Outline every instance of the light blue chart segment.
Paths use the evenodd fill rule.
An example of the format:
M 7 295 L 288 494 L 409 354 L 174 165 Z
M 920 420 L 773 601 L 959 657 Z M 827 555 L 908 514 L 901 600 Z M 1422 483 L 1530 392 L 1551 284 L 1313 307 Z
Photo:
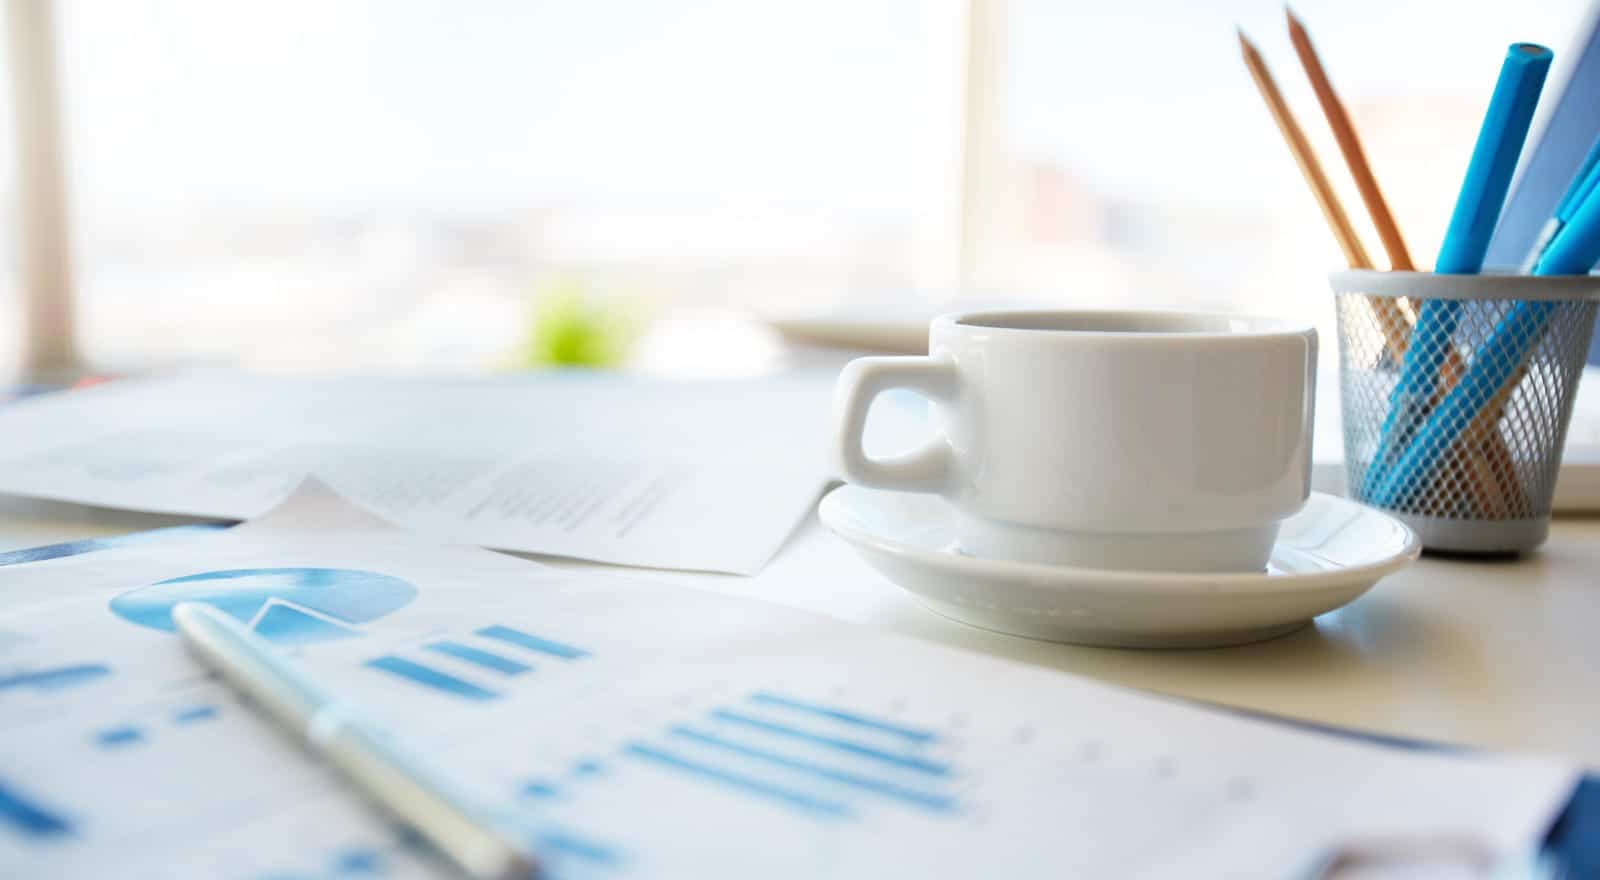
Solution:
M 419 686 L 474 701 L 485 701 L 499 698 L 499 693 L 438 669 L 399 656 L 388 655 L 367 661 L 367 667 L 387 673 Z
M 379 876 L 386 873 L 385 859 L 378 850 L 366 847 L 353 847 L 339 853 L 333 860 L 335 873 L 341 876 Z
M 538 846 L 541 850 L 604 867 L 617 867 L 623 863 L 623 857 L 618 851 L 604 844 L 556 827 L 549 826 L 535 834 Z
M 69 666 L 0 675 L 0 691 L 15 690 L 52 691 L 67 689 L 111 676 L 111 668 L 100 664 L 81 664 Z
M 188 725 L 215 720 L 219 713 L 217 707 L 213 705 L 196 705 L 180 709 L 173 713 L 172 718 L 173 722 L 180 725 Z
M 834 750 L 851 756 L 869 759 L 897 769 L 905 769 L 937 777 L 950 775 L 951 769 L 947 764 L 915 754 L 889 750 L 876 745 L 773 720 L 744 712 L 727 709 L 718 709 L 708 713 L 711 720 Z
M 35 800 L 20 790 L 9 786 L 4 780 L 0 780 L 0 827 L 7 827 L 25 836 L 37 838 L 45 838 L 69 835 L 74 831 L 70 820 L 53 809 Z
M 275 643 L 297 645 L 359 636 L 359 624 L 370 623 L 409 604 L 417 595 L 416 588 L 405 580 L 364 570 L 324 568 L 255 568 L 205 572 L 166 580 L 123 593 L 110 602 L 111 611 L 129 622 L 159 630 L 174 631 L 170 610 L 178 603 L 188 601 L 204 602 L 225 612 Z
M 146 739 L 145 733 L 141 728 L 130 725 L 124 725 L 101 730 L 95 734 L 94 741 L 101 749 L 119 749 L 144 743 Z
M 763 706 L 780 707 L 864 728 L 893 734 L 914 743 L 921 744 L 930 743 L 937 739 L 937 735 L 932 731 L 908 726 L 875 718 L 855 712 L 831 707 L 821 704 L 791 698 L 768 692 L 759 692 L 748 698 L 751 703 Z
M 521 674 L 532 670 L 530 665 L 502 655 L 451 640 L 441 640 L 424 646 L 428 650 L 509 676 Z
M 477 635 L 514 645 L 533 652 L 563 659 L 579 659 L 588 656 L 588 652 L 582 649 L 501 625 L 495 625 L 476 630 Z
M 829 766 L 817 761 L 789 755 L 766 748 L 757 747 L 704 730 L 680 725 L 669 731 L 672 735 L 692 742 L 711 747 L 832 782 L 902 801 L 929 810 L 943 812 L 954 808 L 955 800 L 948 796 Z
M 851 815 L 849 807 L 840 802 L 823 798 L 750 775 L 723 768 L 711 763 L 689 759 L 677 753 L 653 747 L 643 743 L 632 743 L 624 747 L 625 754 L 731 788 L 781 802 L 795 808 L 829 818 L 845 818 Z

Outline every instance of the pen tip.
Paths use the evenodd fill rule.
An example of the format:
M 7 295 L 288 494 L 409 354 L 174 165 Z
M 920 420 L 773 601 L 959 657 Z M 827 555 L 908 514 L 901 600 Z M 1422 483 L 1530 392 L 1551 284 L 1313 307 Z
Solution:
M 1245 34 L 1241 27 L 1236 25 L 1236 33 L 1242 49 L 1248 54 L 1256 54 L 1256 50 L 1254 45 Z
M 1285 4 L 1284 10 L 1288 25 L 1291 30 L 1303 30 L 1303 25 L 1300 19 L 1291 6 Z

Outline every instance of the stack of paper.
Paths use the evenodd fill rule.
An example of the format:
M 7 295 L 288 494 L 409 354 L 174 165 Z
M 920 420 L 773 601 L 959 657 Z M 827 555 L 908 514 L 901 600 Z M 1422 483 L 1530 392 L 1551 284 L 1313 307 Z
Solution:
M 1535 842 L 1574 782 L 1571 768 L 1550 761 L 1409 752 L 1328 738 L 882 634 L 782 608 L 669 586 L 563 571 L 397 531 L 314 486 L 264 518 L 230 530 L 20 566 L 5 574 L 0 604 L 0 877 L 431 877 L 439 869 L 188 658 L 165 615 L 177 600 L 209 601 L 244 621 L 483 797 L 523 816 L 556 877 L 1299 877 L 1337 848 L 1374 841 L 1426 849 L 1445 839 L 1490 856 L 1514 855 Z
M 828 476 L 820 443 L 833 377 L 821 374 L 758 382 L 673 383 L 573 374 L 539 378 L 290 380 L 216 374 L 122 383 L 21 402 L 0 410 L 0 492 L 151 511 L 234 518 L 253 516 L 279 501 L 300 479 L 314 474 L 385 517 L 423 531 L 492 547 L 642 566 L 750 573 L 764 565 L 810 508 Z

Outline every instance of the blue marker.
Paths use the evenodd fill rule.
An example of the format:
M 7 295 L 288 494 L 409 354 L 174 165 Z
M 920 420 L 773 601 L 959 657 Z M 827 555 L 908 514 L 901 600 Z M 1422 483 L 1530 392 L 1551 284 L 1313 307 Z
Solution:
M 1532 43 L 1513 44 L 1508 50 L 1435 266 L 1435 273 L 1472 274 L 1479 273 L 1536 107 L 1553 56 L 1550 50 Z
M 1555 211 L 1555 216 L 1564 223 L 1570 222 L 1587 193 L 1594 186 L 1596 168 L 1600 166 L 1600 138 L 1596 138 L 1579 169 L 1574 175 Z
M 1520 42 L 1509 47 L 1483 123 L 1435 267 L 1435 274 L 1477 274 L 1481 269 L 1486 251 L 1505 199 L 1553 55 L 1548 48 Z M 1431 300 L 1423 303 L 1402 363 L 1399 379 L 1381 433 L 1378 449 L 1364 476 L 1361 495 L 1371 502 L 1382 504 L 1376 491 L 1389 475 L 1390 465 L 1408 446 L 1417 427 L 1428 417 L 1439 388 L 1439 369 L 1457 326 L 1460 303 L 1446 300 Z
M 1532 274 L 1545 250 L 1557 235 L 1572 218 L 1586 196 L 1600 179 L 1600 138 L 1596 138 L 1580 166 L 1571 179 L 1551 218 L 1540 231 L 1523 264 L 1518 271 L 1523 274 Z
M 1438 407 L 1433 410 L 1391 472 L 1368 498 L 1369 502 L 1391 507 L 1404 501 L 1411 488 L 1425 486 L 1433 477 L 1433 469 L 1479 412 L 1516 373 L 1539 342 L 1557 304 L 1549 301 L 1524 301 L 1512 308 L 1473 355 L 1470 367 Z M 1534 274 L 1543 276 L 1586 274 L 1600 259 L 1600 191 L 1591 188 L 1574 212 L 1571 219 L 1546 250 Z
M 1535 275 L 1574 275 L 1587 274 L 1600 257 L 1600 191 L 1591 187 L 1573 214 L 1572 218 L 1546 250 L 1535 271 Z

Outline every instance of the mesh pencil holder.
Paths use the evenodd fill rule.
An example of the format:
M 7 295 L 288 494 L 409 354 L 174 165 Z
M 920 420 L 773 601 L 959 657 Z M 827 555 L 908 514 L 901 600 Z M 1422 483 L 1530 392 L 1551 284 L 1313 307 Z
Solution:
M 1353 270 L 1332 273 L 1338 316 L 1342 414 L 1348 487 L 1352 497 L 1390 512 L 1417 532 L 1427 549 L 1465 553 L 1505 553 L 1532 549 L 1545 541 L 1561 453 L 1600 298 L 1600 277 L 1574 276 L 1449 275 Z

